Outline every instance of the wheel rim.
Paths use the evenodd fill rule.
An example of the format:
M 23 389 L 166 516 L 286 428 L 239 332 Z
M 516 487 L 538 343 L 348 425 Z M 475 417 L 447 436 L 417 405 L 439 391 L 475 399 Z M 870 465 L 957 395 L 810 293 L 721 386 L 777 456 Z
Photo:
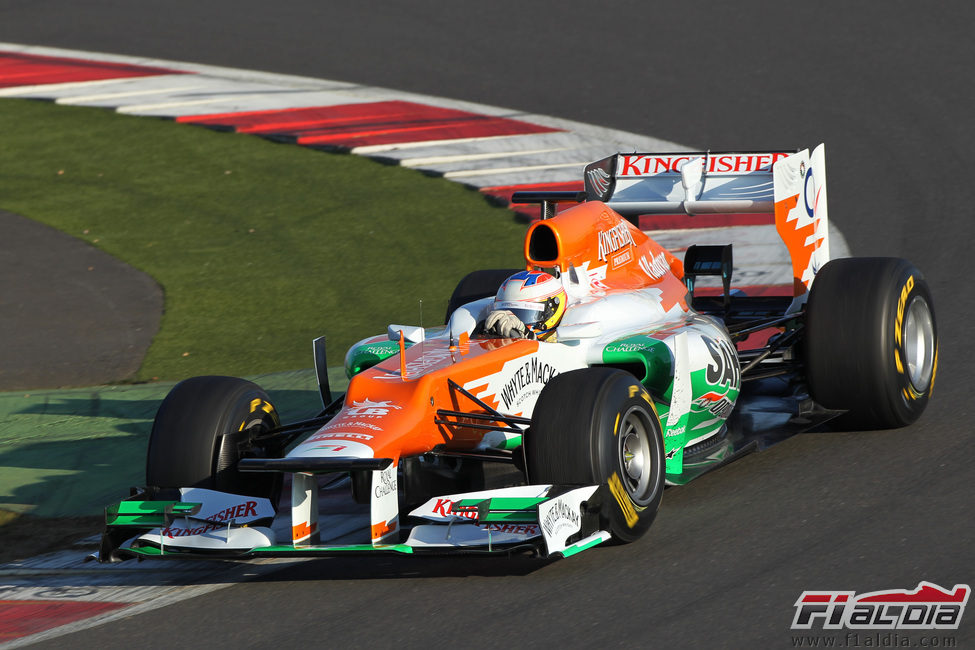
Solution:
M 651 442 L 652 429 L 645 414 L 638 407 L 633 407 L 622 417 L 618 437 L 618 460 L 624 486 L 631 499 L 640 506 L 649 502 L 653 492 L 655 470 L 653 460 Z
M 929 386 L 934 362 L 935 344 L 934 324 L 930 308 L 925 300 L 918 295 L 911 303 L 907 311 L 902 331 L 904 360 L 906 363 L 907 375 L 916 393 L 924 393 Z

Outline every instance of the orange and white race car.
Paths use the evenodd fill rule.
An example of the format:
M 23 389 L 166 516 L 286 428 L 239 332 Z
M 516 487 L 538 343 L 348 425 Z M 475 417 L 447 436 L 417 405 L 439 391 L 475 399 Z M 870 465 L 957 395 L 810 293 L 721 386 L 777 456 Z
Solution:
M 542 203 L 543 218 L 527 229 L 523 269 L 475 271 L 462 280 L 451 298 L 445 325 L 433 328 L 390 325 L 386 334 L 362 340 L 349 350 L 345 362 L 350 381 L 347 393 L 333 400 L 327 379 L 323 338 L 313 346 L 324 410 L 313 420 L 283 425 L 267 394 L 251 382 L 227 377 L 197 377 L 179 383 L 161 405 L 151 431 L 145 487 L 108 509 L 100 560 L 134 557 L 321 555 L 361 552 L 517 552 L 568 556 L 608 540 L 633 541 L 648 529 L 657 512 L 666 485 L 680 485 L 743 454 L 834 419 L 859 428 L 903 427 L 921 415 L 933 387 L 937 364 L 937 337 L 932 298 L 922 274 L 905 260 L 882 258 L 830 260 L 823 145 L 811 152 L 619 154 L 587 166 L 585 192 L 517 194 L 514 201 Z M 793 290 L 785 296 L 748 296 L 732 289 L 732 246 L 692 246 L 680 260 L 629 221 L 640 214 L 769 213 L 792 260 Z M 720 277 L 720 295 L 703 295 L 696 283 L 703 275 Z M 575 204 L 555 214 L 558 202 Z

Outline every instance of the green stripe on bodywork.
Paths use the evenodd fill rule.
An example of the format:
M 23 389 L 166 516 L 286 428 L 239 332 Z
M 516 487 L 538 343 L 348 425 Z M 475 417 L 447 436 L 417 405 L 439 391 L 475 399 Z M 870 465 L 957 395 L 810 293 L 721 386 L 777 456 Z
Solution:
M 493 446 L 493 448 L 507 450 L 513 450 L 522 445 L 523 436 L 519 434 L 507 434 L 505 440 L 501 445 Z
M 643 383 L 651 393 L 669 402 L 671 386 L 674 372 L 674 362 L 672 353 L 664 342 L 646 335 L 637 335 L 614 342 L 606 346 L 603 351 L 603 363 L 610 365 L 623 365 L 638 364 L 644 367 Z
M 455 503 L 453 507 L 456 510 L 479 510 L 477 520 L 481 522 L 538 523 L 538 505 L 548 500 L 547 498 L 501 497 L 485 499 L 463 499 Z
M 465 508 L 475 508 L 486 502 L 488 511 L 503 511 L 524 510 L 536 508 L 540 504 L 550 499 L 543 497 L 539 498 L 517 497 L 496 497 L 485 499 L 463 499 L 455 503 L 454 507 Z
M 166 517 L 176 517 L 189 515 L 200 507 L 200 503 L 187 503 L 175 501 L 123 501 L 106 508 L 106 526 L 161 526 L 165 524 Z
M 605 541 L 599 536 L 584 543 L 576 543 L 560 552 L 566 558 L 593 547 Z
M 604 348 L 602 356 L 604 364 L 622 367 L 642 366 L 647 374 L 641 380 L 653 397 L 662 429 L 664 446 L 667 457 L 665 471 L 669 482 L 680 484 L 687 482 L 682 476 L 688 468 L 684 466 L 683 449 L 689 442 L 718 432 L 726 422 L 708 409 L 718 409 L 737 400 L 740 388 L 728 385 L 718 386 L 710 384 L 707 378 L 708 366 L 690 369 L 692 399 L 688 413 L 682 415 L 672 427 L 667 426 L 670 414 L 675 362 L 670 348 L 662 341 L 644 333 L 615 341 Z M 712 393 L 720 397 L 713 402 L 702 398 Z M 705 464 L 712 465 L 721 460 L 709 459 Z M 729 408 L 725 408 L 721 415 L 726 415 Z
M 387 341 L 389 340 L 364 344 L 350 349 L 346 355 L 345 364 L 346 375 L 350 378 L 366 369 L 374 366 L 399 352 L 399 341 Z M 409 349 L 413 344 L 405 341 L 405 347 Z
M 500 512 L 492 511 L 478 517 L 476 521 L 485 523 L 492 522 L 523 523 L 538 523 L 538 517 L 537 512 Z
M 486 448 L 509 450 L 517 449 L 522 443 L 523 435 L 512 430 L 496 430 L 486 432 L 480 443 Z M 458 424 L 458 427 L 463 427 L 463 424 Z

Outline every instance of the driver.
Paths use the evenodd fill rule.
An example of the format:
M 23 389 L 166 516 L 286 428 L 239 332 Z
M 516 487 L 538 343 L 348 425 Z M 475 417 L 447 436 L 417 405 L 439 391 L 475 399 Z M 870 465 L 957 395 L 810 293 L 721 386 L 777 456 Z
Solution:
M 486 333 L 507 338 L 536 338 L 540 340 L 554 340 L 555 329 L 564 315 L 568 300 L 566 292 L 560 281 L 545 271 L 522 271 L 511 276 L 501 285 L 484 324 Z

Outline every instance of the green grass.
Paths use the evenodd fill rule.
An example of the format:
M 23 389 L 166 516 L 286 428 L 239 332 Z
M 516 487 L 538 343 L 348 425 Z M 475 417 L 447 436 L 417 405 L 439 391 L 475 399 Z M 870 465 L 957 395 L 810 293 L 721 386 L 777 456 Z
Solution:
M 153 420 L 160 403 L 172 387 L 174 382 L 155 382 L 144 384 L 122 384 L 101 387 L 0 393 L 0 527 L 6 510 L 44 517 L 64 517 L 98 514 L 106 504 L 126 497 L 129 486 L 144 485 L 146 451 Z M 321 407 L 314 370 L 306 369 L 250 377 L 266 390 L 286 423 L 317 415 Z M 344 373 L 336 367 L 330 375 L 332 389 L 340 393 L 348 385 Z
M 126 116 L 99 109 L 64 107 L 35 101 L 0 99 L 0 208 L 40 221 L 88 242 L 151 275 L 165 290 L 165 311 L 160 328 L 136 380 L 175 379 L 201 374 L 252 375 L 311 366 L 311 338 L 327 334 L 330 365 L 340 364 L 348 345 L 363 337 L 384 331 L 389 322 L 416 324 L 422 299 L 424 325 L 442 322 L 446 301 L 459 278 L 472 269 L 519 266 L 524 228 L 509 211 L 489 205 L 478 193 L 441 179 L 347 155 L 328 154 L 242 135 L 222 133 L 160 120 Z

